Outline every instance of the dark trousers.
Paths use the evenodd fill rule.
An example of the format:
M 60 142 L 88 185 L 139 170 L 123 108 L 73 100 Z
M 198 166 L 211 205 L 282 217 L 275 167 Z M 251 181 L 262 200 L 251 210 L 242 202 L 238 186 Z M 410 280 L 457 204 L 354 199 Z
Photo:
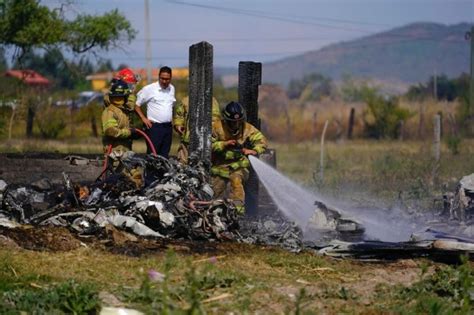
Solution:
M 154 146 L 157 154 L 166 158 L 168 158 L 171 146 L 172 140 L 172 123 L 153 123 L 151 128 L 146 131 L 147 134 Z M 153 153 L 147 142 L 147 154 Z

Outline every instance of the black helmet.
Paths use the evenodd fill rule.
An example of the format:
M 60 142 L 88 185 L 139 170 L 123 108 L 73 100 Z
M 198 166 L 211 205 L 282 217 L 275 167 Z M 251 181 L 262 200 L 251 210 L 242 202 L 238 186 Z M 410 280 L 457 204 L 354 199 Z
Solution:
M 124 81 L 119 79 L 113 79 L 111 83 L 111 87 L 109 92 L 109 96 L 114 97 L 124 97 L 129 96 L 130 92 L 128 84 Z
M 226 105 L 222 113 L 223 118 L 227 121 L 242 121 L 246 119 L 246 112 L 242 105 L 240 103 L 232 101 Z

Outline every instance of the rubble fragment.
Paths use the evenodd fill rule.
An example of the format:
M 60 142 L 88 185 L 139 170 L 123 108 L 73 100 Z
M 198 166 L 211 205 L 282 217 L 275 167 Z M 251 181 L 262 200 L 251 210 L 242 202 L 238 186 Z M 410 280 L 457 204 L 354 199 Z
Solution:
M 0 180 L 0 193 L 1 199 L 0 216 L 5 219 L 1 222 L 5 226 L 12 226 L 11 222 L 47 226 L 59 226 L 66 227 L 81 235 L 90 235 L 96 233 L 108 224 L 142 236 L 162 238 L 164 237 L 213 240 L 224 238 L 234 238 L 226 233 L 232 234 L 238 226 L 234 203 L 224 200 L 212 200 L 213 192 L 204 169 L 199 164 L 193 167 L 181 164 L 177 160 L 150 156 L 143 157 L 131 156 L 122 160 L 124 167 L 130 169 L 139 164 L 145 171 L 146 186 L 141 189 L 136 189 L 135 185 L 123 174 L 114 174 L 105 180 L 81 185 L 72 182 L 68 175 L 63 171 L 64 186 L 54 187 L 45 179 L 24 187 L 9 187 L 6 182 Z
M 444 202 L 444 213 L 442 214 L 448 215 L 450 220 L 455 220 L 467 223 L 467 224 L 472 225 L 474 222 L 474 173 L 463 177 L 459 182 L 454 193 L 450 192 L 445 194 L 443 198 Z

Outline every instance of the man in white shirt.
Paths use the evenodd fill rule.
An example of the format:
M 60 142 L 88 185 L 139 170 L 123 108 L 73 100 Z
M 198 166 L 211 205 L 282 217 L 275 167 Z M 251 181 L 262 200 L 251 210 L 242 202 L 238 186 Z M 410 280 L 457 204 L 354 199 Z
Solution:
M 172 72 L 171 68 L 165 66 L 160 68 L 158 81 L 145 86 L 138 92 L 135 110 L 145 125 L 148 136 L 153 144 L 158 155 L 168 158 L 172 140 L 172 123 L 173 107 L 176 101 L 175 96 L 175 87 L 171 84 Z M 147 116 L 144 115 L 140 106 L 147 104 Z M 151 153 L 151 148 L 147 147 L 147 153 Z

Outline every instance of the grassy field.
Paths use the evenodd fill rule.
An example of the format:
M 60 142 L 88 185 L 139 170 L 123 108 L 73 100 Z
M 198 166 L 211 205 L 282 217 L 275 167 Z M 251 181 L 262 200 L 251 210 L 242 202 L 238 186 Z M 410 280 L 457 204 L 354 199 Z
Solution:
M 168 246 L 167 250 L 157 250 L 138 257 L 132 257 L 112 253 L 107 247 L 83 245 L 71 250 L 55 252 L 26 250 L 1 237 L 0 247 L 0 313 L 17 313 L 21 310 L 31 313 L 91 313 L 105 305 L 123 306 L 138 309 L 147 313 L 276 314 L 469 314 L 473 313 L 474 265 L 471 261 L 454 267 L 422 259 L 380 263 L 333 259 L 319 256 L 311 251 L 294 254 L 275 248 L 228 243 L 216 244 L 215 249 L 201 252 L 187 246 Z M 282 144 L 271 143 L 271 147 L 276 149 L 278 170 L 304 186 L 332 196 L 363 201 L 376 200 L 389 205 L 400 201 L 430 211 L 434 198 L 440 197 L 442 192 L 451 189 L 461 177 L 474 172 L 473 140 L 463 140 L 459 155 L 454 155 L 443 145 L 439 167 L 433 164 L 431 142 L 363 141 L 329 142 L 326 147 L 324 179 L 319 178 L 320 143 Z M 72 153 L 101 153 L 101 145 L 99 140 L 85 140 L 80 143 L 32 142 L 18 141 L 2 142 L 0 152 L 42 151 Z M 135 150 L 145 152 L 144 143 L 139 143 Z

